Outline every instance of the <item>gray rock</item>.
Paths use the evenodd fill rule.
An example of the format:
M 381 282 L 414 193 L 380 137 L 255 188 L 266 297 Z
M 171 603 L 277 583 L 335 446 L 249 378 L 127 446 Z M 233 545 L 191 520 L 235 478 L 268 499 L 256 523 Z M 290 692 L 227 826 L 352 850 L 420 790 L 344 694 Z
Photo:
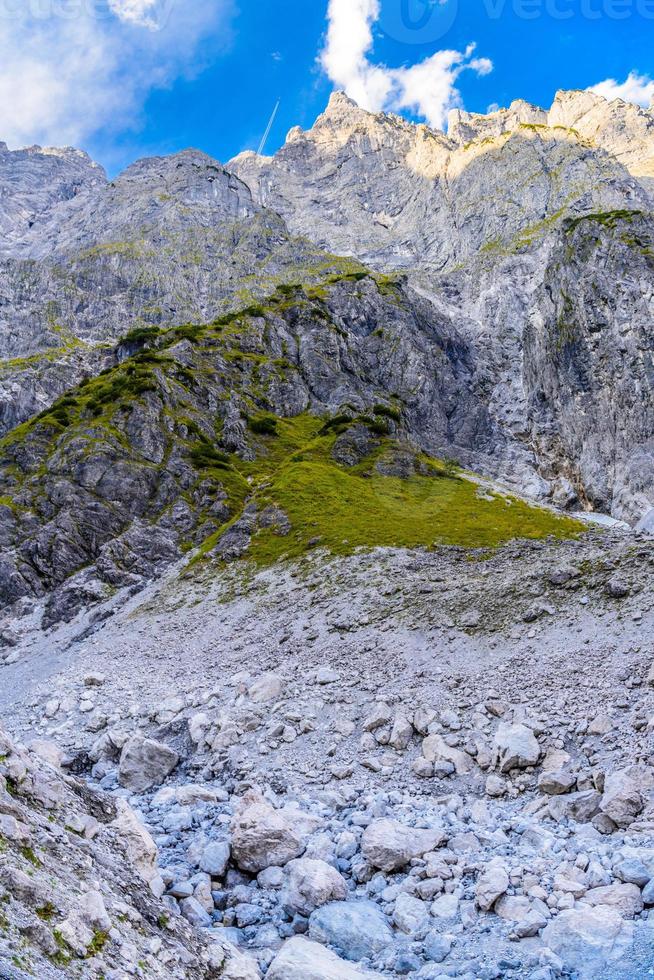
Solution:
M 296 936 L 286 941 L 273 961 L 267 973 L 268 980 L 380 980 L 381 976 L 365 970 L 345 961 L 324 946 L 300 936 Z
M 532 730 L 521 724 L 511 724 L 501 723 L 496 733 L 494 742 L 497 764 L 501 772 L 505 773 L 515 768 L 525 768 L 538 764 L 541 752 L 538 742 Z
M 550 801 L 548 805 L 548 812 L 555 821 L 573 820 L 583 824 L 592 820 L 599 812 L 602 795 L 594 790 L 585 790 L 554 797 Z
M 201 928 L 207 928 L 211 926 L 212 922 L 211 917 L 202 906 L 198 900 L 193 897 L 187 897 L 180 900 L 180 910 L 183 917 L 194 926 Z
M 628 582 L 623 577 L 618 574 L 615 574 L 608 580 L 606 588 L 610 597 L 618 599 L 626 597 L 630 592 L 630 587 Z
M 627 772 L 613 772 L 606 776 L 603 793 L 600 804 L 601 811 L 619 827 L 625 828 L 629 826 L 642 811 L 645 806 L 638 782 L 636 777 Z
M 560 795 L 570 792 L 576 786 L 576 776 L 571 772 L 564 770 L 546 771 L 539 776 L 538 783 L 538 788 L 544 793 L 548 795 Z
M 643 862 L 634 858 L 628 858 L 613 864 L 613 873 L 619 880 L 625 883 L 632 883 L 636 885 L 640 888 L 644 888 L 652 878 L 653 876 Z
M 284 894 L 284 904 L 293 911 L 308 916 L 316 909 L 329 902 L 346 899 L 348 891 L 346 881 L 339 872 L 325 861 L 307 858 L 300 858 L 289 862 L 286 866 L 287 884 Z
M 228 841 L 213 841 L 205 847 L 200 858 L 199 864 L 200 870 L 216 878 L 222 877 L 226 871 L 230 856 L 230 847 Z
M 442 963 L 448 956 L 452 947 L 452 941 L 450 937 L 432 930 L 425 938 L 424 945 L 424 952 L 427 959 L 435 963 Z
M 121 753 L 119 767 L 119 781 L 121 785 L 137 793 L 143 792 L 162 783 L 175 768 L 179 761 L 179 755 L 172 749 L 163 743 L 138 735 L 134 735 L 126 742 Z
M 623 918 L 632 918 L 643 910 L 643 902 L 638 885 L 627 883 L 609 885 L 591 889 L 583 895 L 583 901 L 589 905 L 613 908 L 617 910 Z
M 618 965 L 628 952 L 633 938 L 633 927 L 623 919 L 615 909 L 599 906 L 595 908 L 564 910 L 545 927 L 541 937 L 544 944 L 563 960 L 564 965 L 569 969 L 576 970 L 583 980 L 591 980 L 610 965 Z
M 509 878 L 505 867 L 500 863 L 491 863 L 479 878 L 475 887 L 475 900 L 478 907 L 483 911 L 490 911 L 497 900 L 504 895 L 509 887 Z
M 413 828 L 390 819 L 384 818 L 373 821 L 365 830 L 361 842 L 361 850 L 367 861 L 374 867 L 387 872 L 402 868 L 412 859 L 433 850 L 445 841 L 444 831 Z
M 424 932 L 429 922 L 429 907 L 420 899 L 405 893 L 401 893 L 396 900 L 393 915 L 393 922 L 400 931 L 409 935 Z
M 422 753 L 426 760 L 438 766 L 445 764 L 450 766 L 449 771 L 464 775 L 470 772 L 474 766 L 471 758 L 466 752 L 448 745 L 444 738 L 438 734 L 433 734 L 426 737 L 422 743 Z
M 345 902 L 335 902 L 327 904 L 313 913 L 309 921 L 309 938 L 332 947 L 347 960 L 359 961 L 382 951 L 391 944 L 393 935 L 387 919 L 376 904 L 366 900 L 353 900 Z
M 249 794 L 242 800 L 242 805 L 233 818 L 231 849 L 233 858 L 241 869 L 255 874 L 272 866 L 282 866 L 305 851 L 305 837 L 293 816 L 283 810 L 277 810 L 255 794 Z
M 279 698 L 282 691 L 282 681 L 280 677 L 273 672 L 269 672 L 260 676 L 252 683 L 248 689 L 249 698 L 258 703 L 264 703 Z

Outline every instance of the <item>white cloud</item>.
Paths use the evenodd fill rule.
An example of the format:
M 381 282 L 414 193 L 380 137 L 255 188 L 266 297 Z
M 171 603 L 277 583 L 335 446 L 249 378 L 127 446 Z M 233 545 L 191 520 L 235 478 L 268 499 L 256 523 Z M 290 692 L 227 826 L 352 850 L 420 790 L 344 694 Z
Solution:
M 109 0 L 109 8 L 118 18 L 124 22 L 151 29 L 157 29 L 160 25 L 158 17 L 165 14 L 165 9 L 171 4 L 164 4 L 157 0 Z
M 225 39 L 218 28 L 226 23 L 230 0 L 208 0 L 200 5 L 168 0 L 109 0 L 109 6 L 83 2 L 68 4 L 74 14 L 60 15 L 65 5 L 40 3 L 47 16 L 32 14 L 34 5 L 26 3 L 22 16 L 0 16 L 0 139 L 14 147 L 38 143 L 42 145 L 82 145 L 99 134 L 105 136 L 138 125 L 143 104 L 152 90 L 170 84 L 175 78 L 201 70 L 198 55 L 199 42 L 211 37 L 211 44 L 203 45 L 203 55 L 210 56 Z
M 392 73 L 396 83 L 396 92 L 393 99 L 393 103 L 397 109 L 406 109 L 426 119 L 432 127 L 443 128 L 446 122 L 449 109 L 462 105 L 460 94 L 454 84 L 462 71 L 469 69 L 480 75 L 488 74 L 493 68 L 491 61 L 484 58 L 472 58 L 475 45 L 470 45 L 465 53 L 448 50 L 440 51 L 422 62 L 410 67 L 397 70 Z
M 328 27 L 325 45 L 321 55 L 321 64 L 329 78 L 360 106 L 371 111 L 379 111 L 383 109 L 407 110 L 425 119 L 434 128 L 444 128 L 448 110 L 462 104 L 456 81 L 462 72 L 469 69 L 482 76 L 493 70 L 492 62 L 485 58 L 473 58 L 474 45 L 470 45 L 465 52 L 443 50 L 412 66 L 395 68 L 373 63 L 370 59 L 373 42 L 373 28 L 380 15 L 380 0 L 330 0 L 328 10 Z
M 632 71 L 624 82 L 620 83 L 613 79 L 608 79 L 593 86 L 588 90 L 605 97 L 609 101 L 619 99 L 634 103 L 647 109 L 654 100 L 654 80 L 645 75 L 640 75 L 637 71 Z
M 366 57 L 373 44 L 372 25 L 379 19 L 380 7 L 378 0 L 330 0 L 328 10 L 328 27 L 326 44 L 321 57 L 323 67 L 330 79 L 361 106 L 372 111 L 381 111 L 389 98 L 393 85 L 387 68 L 372 65 Z

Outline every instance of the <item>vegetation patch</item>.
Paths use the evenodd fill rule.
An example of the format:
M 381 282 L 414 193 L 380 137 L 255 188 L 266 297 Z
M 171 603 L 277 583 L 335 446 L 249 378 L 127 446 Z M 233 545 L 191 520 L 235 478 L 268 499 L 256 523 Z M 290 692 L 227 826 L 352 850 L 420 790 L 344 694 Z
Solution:
M 190 457 L 195 467 L 199 469 L 222 468 L 228 467 L 230 462 L 229 455 L 219 450 L 207 441 L 201 441 L 198 443 L 194 444 L 190 451 Z
M 189 324 L 165 330 L 139 325 L 121 343 L 141 348 L 58 399 L 45 413 L 12 431 L 0 444 L 6 451 L 4 501 L 38 499 L 40 479 L 58 467 L 73 472 L 91 457 L 96 467 L 123 466 L 128 476 L 156 488 L 161 472 L 183 473 L 175 487 L 193 515 L 192 536 L 184 544 L 189 550 L 207 535 L 195 559 L 211 552 L 222 535 L 244 512 L 282 512 L 290 523 L 290 533 L 285 521 L 255 532 L 247 557 L 260 564 L 300 555 L 317 543 L 336 555 L 360 548 L 457 546 L 490 549 L 512 538 L 567 537 L 581 532 L 583 525 L 509 497 L 489 494 L 480 500 L 475 483 L 463 478 L 454 464 L 430 459 L 401 439 L 402 401 L 380 390 L 367 408 L 346 404 L 331 418 L 304 413 L 289 419 L 272 414 L 271 384 L 284 385 L 301 333 L 284 333 L 271 353 L 272 320 L 285 309 L 307 305 L 307 315 L 330 317 L 322 292 L 329 297 L 330 283 L 370 279 L 372 289 L 379 279 L 357 264 L 330 265 L 320 286 L 281 285 L 265 302 L 251 304 L 208 325 Z M 241 413 L 249 431 L 221 442 L 223 420 L 232 417 L 227 408 Z M 147 517 L 155 522 L 163 511 L 155 493 Z M 387 276 L 383 287 L 401 297 L 400 280 Z M 342 438 L 353 427 L 366 427 L 369 433 L 354 431 Z M 287 325 L 292 329 L 296 317 L 288 316 Z M 238 444 L 240 455 L 230 450 Z
M 42 868 L 42 863 L 33 850 L 29 845 L 23 844 L 20 848 L 20 853 L 25 860 L 27 860 L 30 864 L 36 868 Z
M 42 906 L 35 909 L 36 914 L 42 921 L 49 922 L 55 916 L 57 911 L 54 905 L 50 902 L 47 902 Z
M 104 948 L 109 938 L 108 932 L 95 928 L 93 938 L 87 949 L 86 957 L 89 958 L 100 954 Z
M 53 937 L 57 946 L 57 951 L 50 958 L 56 965 L 66 967 L 72 957 L 73 951 L 58 929 L 53 929 Z
M 135 328 L 122 338 L 119 344 L 129 346 L 156 341 L 165 332 L 157 326 L 142 326 Z
M 395 547 L 415 548 L 454 545 L 471 548 L 494 548 L 514 538 L 570 537 L 580 533 L 581 524 L 511 497 L 492 495 L 490 500 L 478 499 L 476 484 L 451 474 L 433 461 L 431 475 L 405 478 L 379 475 L 370 465 L 352 471 L 320 457 L 290 463 L 282 467 L 267 496 L 286 513 L 292 525 L 292 536 L 282 538 L 267 530 L 259 532 L 252 542 L 251 556 L 258 564 L 270 564 L 282 556 L 296 558 L 303 554 L 315 538 L 333 554 L 349 554 L 358 548 Z
M 474 549 L 493 549 L 512 539 L 570 538 L 587 530 L 579 522 L 509 496 L 490 492 L 480 499 L 477 483 L 462 476 L 457 460 L 437 461 L 388 436 L 377 423 L 388 425 L 389 420 L 341 413 L 328 420 L 306 414 L 292 419 L 277 419 L 275 437 L 266 436 L 264 450 L 256 461 L 244 461 L 231 456 L 232 469 L 245 479 L 246 494 L 243 501 L 255 502 L 258 513 L 271 506 L 279 509 L 290 519 L 291 534 L 279 535 L 274 528 L 264 528 L 255 533 L 246 557 L 262 567 L 283 559 L 297 559 L 317 544 L 335 555 L 349 554 L 360 548 L 390 547 L 427 548 L 450 545 Z M 372 434 L 379 435 L 374 447 L 357 466 L 342 466 L 331 455 L 338 436 L 354 424 L 367 425 Z M 376 463 L 398 455 L 414 457 L 415 472 L 407 477 L 382 475 Z M 229 524 L 206 540 L 194 562 L 211 553 Z
M 577 227 L 586 222 L 590 222 L 613 230 L 617 227 L 619 223 L 625 222 L 629 223 L 643 216 L 643 212 L 638 210 L 625 210 L 623 209 L 604 212 L 587 214 L 573 219 L 569 219 L 564 222 L 564 228 L 567 234 L 573 233 Z
M 374 405 L 373 411 L 376 416 L 384 416 L 399 423 L 401 420 L 401 412 L 397 407 L 379 403 Z
M 263 435 L 275 435 L 277 431 L 277 419 L 273 416 L 267 414 L 254 417 L 249 417 L 247 420 L 248 426 L 253 433 Z

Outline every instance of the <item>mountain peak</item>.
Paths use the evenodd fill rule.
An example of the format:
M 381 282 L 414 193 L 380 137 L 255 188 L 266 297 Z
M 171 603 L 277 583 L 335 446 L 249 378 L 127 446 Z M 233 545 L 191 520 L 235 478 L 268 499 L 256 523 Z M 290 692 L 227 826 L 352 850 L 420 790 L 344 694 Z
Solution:
M 349 110 L 362 111 L 360 106 L 342 90 L 337 90 L 331 93 L 325 113 L 348 111 Z

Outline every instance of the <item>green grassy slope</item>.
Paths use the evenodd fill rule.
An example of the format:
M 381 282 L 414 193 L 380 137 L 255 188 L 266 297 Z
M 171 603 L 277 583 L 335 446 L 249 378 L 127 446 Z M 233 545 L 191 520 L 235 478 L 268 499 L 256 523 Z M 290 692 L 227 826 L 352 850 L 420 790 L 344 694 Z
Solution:
M 235 457 L 230 458 L 231 486 L 245 491 L 243 501 L 255 501 L 259 510 L 272 506 L 281 509 L 290 521 L 290 533 L 281 533 L 273 527 L 257 530 L 246 556 L 261 565 L 268 565 L 282 558 L 298 558 L 314 545 L 326 548 L 331 554 L 344 555 L 359 548 L 460 546 L 470 548 L 493 548 L 515 538 L 573 537 L 585 529 L 579 522 L 504 494 L 483 492 L 477 483 L 442 462 L 420 454 L 378 431 L 383 425 L 379 418 L 331 426 L 322 419 L 306 415 L 293 419 L 275 419 L 275 434 L 258 435 L 258 460 L 246 463 Z M 332 455 L 337 437 L 354 424 L 371 425 L 374 447 L 357 466 L 339 465 Z M 407 476 L 389 475 L 385 472 L 399 454 L 404 459 L 413 456 L 412 472 Z M 202 558 L 211 552 L 227 528 L 223 528 L 207 540 L 199 551 Z

